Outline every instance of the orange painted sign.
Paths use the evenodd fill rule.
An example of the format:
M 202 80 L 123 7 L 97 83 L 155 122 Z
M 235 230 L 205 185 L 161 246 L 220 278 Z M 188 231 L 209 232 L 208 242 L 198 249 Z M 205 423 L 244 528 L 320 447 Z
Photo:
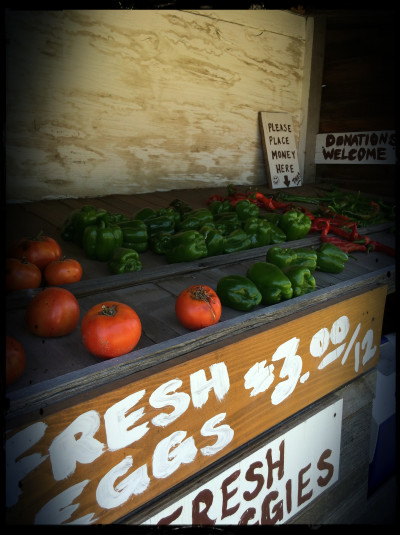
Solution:
M 288 317 L 284 323 L 258 330 L 242 339 L 210 348 L 207 353 L 177 358 L 127 379 L 123 385 L 32 422 L 22 428 L 10 430 L 6 438 L 7 523 L 109 523 L 117 520 L 193 475 L 323 396 L 375 366 L 378 360 L 386 287 L 379 287 L 295 318 Z

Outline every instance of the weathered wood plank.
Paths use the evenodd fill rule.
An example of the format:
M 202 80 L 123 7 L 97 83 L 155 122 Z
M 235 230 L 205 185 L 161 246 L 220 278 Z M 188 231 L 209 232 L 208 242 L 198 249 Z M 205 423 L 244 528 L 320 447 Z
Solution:
M 297 139 L 302 116 L 301 101 L 305 39 L 305 17 L 277 11 L 197 12 L 161 10 L 66 10 L 42 12 L 7 12 L 7 94 L 12 95 L 7 104 L 7 195 L 8 199 L 37 200 L 46 198 L 87 197 L 114 193 L 140 193 L 177 188 L 195 188 L 227 183 L 266 184 L 257 124 L 257 112 L 262 109 L 283 110 L 291 114 Z

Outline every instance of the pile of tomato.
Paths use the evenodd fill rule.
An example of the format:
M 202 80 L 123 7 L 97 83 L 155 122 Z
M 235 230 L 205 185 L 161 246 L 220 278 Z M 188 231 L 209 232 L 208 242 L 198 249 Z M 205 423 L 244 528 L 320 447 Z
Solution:
M 72 292 L 61 286 L 80 281 L 82 274 L 82 266 L 77 260 L 63 257 L 61 247 L 57 241 L 50 237 L 40 234 L 34 238 L 22 238 L 10 246 L 6 260 L 6 290 L 10 292 L 43 287 L 31 300 L 26 308 L 25 317 L 26 326 L 32 334 L 43 338 L 50 337 L 60 337 L 70 334 L 77 328 L 80 317 L 80 309 L 78 301 Z M 82 319 L 80 328 L 82 341 L 88 351 L 99 358 L 112 358 L 128 353 L 134 349 L 140 340 L 142 329 L 140 318 L 134 310 L 126 304 L 114 301 L 105 301 L 97 304 L 88 311 Z M 196 330 L 217 323 L 221 315 L 221 303 L 214 289 L 204 285 L 192 285 L 180 293 L 175 302 L 175 312 L 178 319 L 185 328 Z M 10 336 L 6 336 L 6 386 L 12 384 L 23 374 L 26 364 L 26 355 L 22 343 Z

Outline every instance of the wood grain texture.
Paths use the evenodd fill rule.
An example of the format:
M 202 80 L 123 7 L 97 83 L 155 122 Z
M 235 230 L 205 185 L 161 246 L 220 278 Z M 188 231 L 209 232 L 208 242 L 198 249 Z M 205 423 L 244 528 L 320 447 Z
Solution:
M 299 133 L 305 40 L 305 18 L 275 11 L 212 12 L 154 11 L 80 11 L 8 12 L 6 23 L 7 43 L 7 198 L 15 200 L 95 196 L 107 193 L 133 193 L 185 187 L 190 188 L 229 183 L 259 184 L 266 181 L 257 121 L 257 111 L 262 110 L 286 111 L 292 115 L 297 141 Z

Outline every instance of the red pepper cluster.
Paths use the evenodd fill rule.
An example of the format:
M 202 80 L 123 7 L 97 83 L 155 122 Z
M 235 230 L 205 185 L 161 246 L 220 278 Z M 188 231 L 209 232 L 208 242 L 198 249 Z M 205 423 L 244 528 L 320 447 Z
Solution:
M 233 207 L 240 201 L 246 199 L 255 204 L 261 207 L 264 207 L 268 210 L 272 211 L 279 210 L 286 211 L 293 207 L 293 203 L 288 203 L 276 201 L 271 197 L 267 197 L 263 194 L 254 190 L 249 190 L 246 192 L 241 192 L 236 189 L 235 186 L 229 186 L 228 191 L 228 196 L 226 197 L 219 195 L 213 195 L 208 198 L 207 205 L 214 201 L 219 201 L 223 202 L 228 200 Z
M 391 256 L 395 257 L 395 249 L 358 233 L 356 222 L 343 215 L 335 213 L 330 217 L 315 217 L 313 213 L 307 208 L 302 206 L 296 206 L 291 202 L 281 202 L 274 199 L 254 190 L 248 190 L 245 192 L 238 191 L 235 186 L 230 185 L 228 188 L 228 196 L 214 195 L 210 196 L 207 201 L 207 205 L 214 201 L 224 201 L 228 200 L 232 206 L 243 199 L 247 199 L 251 202 L 270 211 L 277 211 L 285 212 L 293 208 L 299 209 L 303 212 L 311 219 L 312 223 L 310 231 L 314 231 L 321 232 L 321 241 L 332 243 L 347 253 L 355 251 L 360 251 L 365 252 L 376 251 L 383 252 Z M 374 208 L 374 215 L 379 209 L 379 205 L 371 200 L 371 204 Z M 337 236 L 327 236 L 328 232 Z
M 310 231 L 321 231 L 321 241 L 332 243 L 347 253 L 355 251 L 360 251 L 365 252 L 376 251 L 383 252 L 391 256 L 395 257 L 395 249 L 380 242 L 371 240 L 368 236 L 365 236 L 358 233 L 356 222 L 352 221 L 348 218 L 337 213 L 334 217 L 330 218 L 318 217 L 313 219 Z M 337 236 L 327 236 L 328 232 Z

